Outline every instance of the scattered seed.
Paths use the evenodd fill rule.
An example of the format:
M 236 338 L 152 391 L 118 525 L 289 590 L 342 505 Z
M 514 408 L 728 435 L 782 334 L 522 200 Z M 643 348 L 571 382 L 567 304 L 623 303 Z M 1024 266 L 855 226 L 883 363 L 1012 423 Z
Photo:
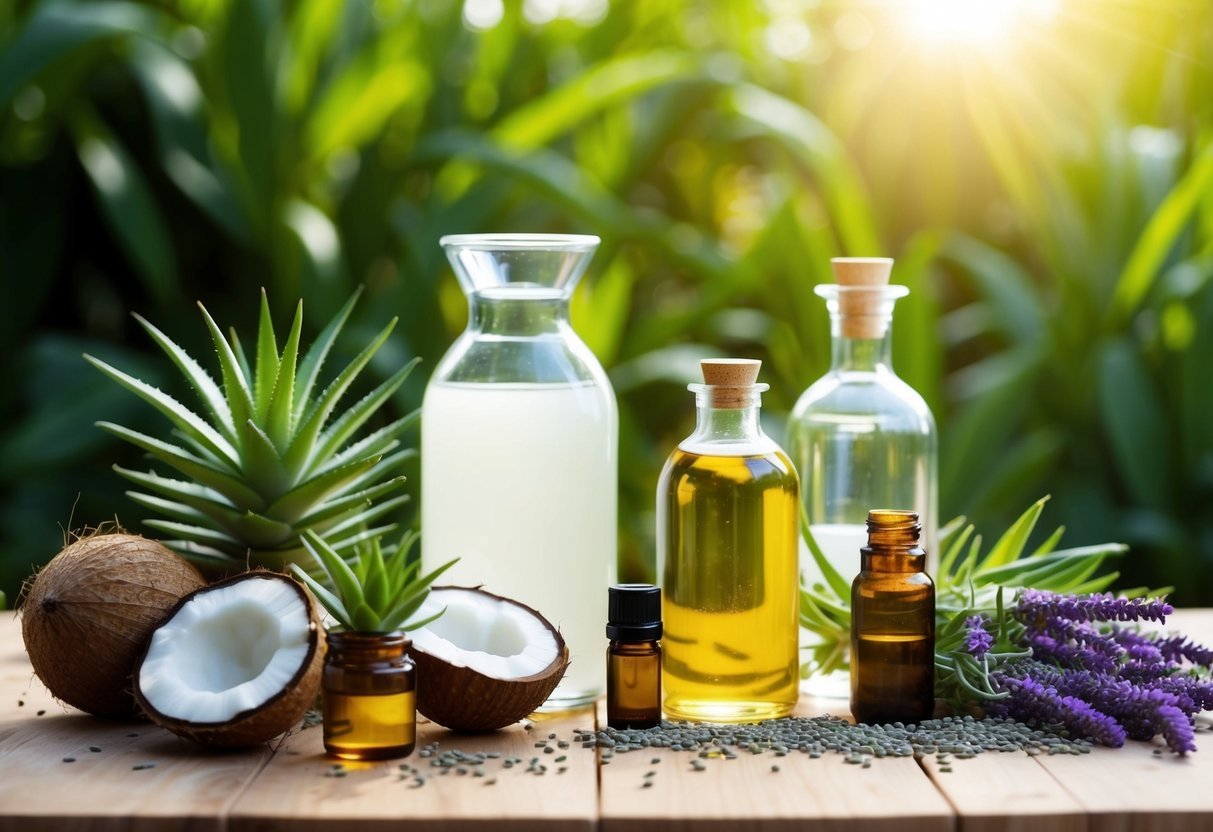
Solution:
M 99 747 L 95 746 L 90 746 L 88 751 L 95 753 L 99 753 L 103 750 Z
M 38 710 L 36 713 L 36 717 L 40 717 L 46 714 L 46 710 L 42 709 L 44 710 Z
M 136 771 L 150 769 L 155 767 L 155 763 L 150 762 L 146 762 L 135 765 L 131 768 Z
M 550 740 L 555 739 L 557 738 L 557 734 L 553 732 L 548 734 L 548 739 Z
M 642 788 L 648 788 L 652 787 L 653 783 L 651 780 L 647 780 L 642 783 Z
M 553 747 L 549 746 L 545 746 L 543 750 L 545 754 L 550 754 L 555 753 L 556 748 L 555 750 Z
M 67 763 L 72 763 L 76 761 L 76 757 L 69 757 L 71 756 L 62 758 L 62 762 Z
M 24 700 L 19 699 L 17 702 L 18 707 L 24 707 L 25 703 Z
M 498 782 L 496 777 L 492 777 L 487 779 L 486 778 L 484 785 L 489 786 L 494 785 Z
M 772 765 L 770 770 L 774 773 L 778 773 L 780 771 L 780 767 L 777 765 Z
M 133 732 L 126 735 L 129 738 L 136 738 L 140 735 L 138 733 Z

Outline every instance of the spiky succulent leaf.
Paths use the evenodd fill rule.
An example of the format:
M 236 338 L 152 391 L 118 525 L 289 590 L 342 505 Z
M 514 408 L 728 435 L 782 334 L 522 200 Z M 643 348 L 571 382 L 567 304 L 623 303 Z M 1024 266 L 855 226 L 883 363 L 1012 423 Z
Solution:
M 363 632 L 386 632 L 402 629 L 415 629 L 435 619 L 437 615 L 418 621 L 411 620 L 424 602 L 434 581 L 457 561 L 452 561 L 422 576 L 418 576 L 420 565 L 417 561 L 406 565 L 405 560 L 417 535 L 407 534 L 386 555 L 378 535 L 356 547 L 352 562 L 347 563 L 324 538 L 310 530 L 303 534 L 302 543 L 335 591 L 316 594 L 318 599 L 344 628 Z M 291 570 L 314 590 L 321 585 L 297 564 L 292 564 Z
M 181 553 L 197 560 L 227 559 L 230 566 L 250 562 L 278 568 L 305 554 L 298 537 L 307 528 L 324 532 L 329 544 L 345 557 L 356 544 L 392 529 L 391 524 L 370 528 L 402 505 L 399 465 L 416 451 L 400 448 L 400 436 L 417 424 L 418 412 L 408 414 L 358 440 L 355 435 L 402 385 L 416 362 L 406 365 L 342 412 L 337 406 L 389 335 L 396 321 L 387 325 L 326 387 L 319 388 L 321 371 L 360 293 L 356 291 L 306 352 L 301 352 L 302 304 L 298 305 L 281 352 L 266 297 L 262 295 L 254 361 L 250 363 L 234 329 L 227 338 L 205 308 L 198 305 L 218 357 L 219 385 L 198 362 L 147 320 L 138 321 L 180 371 L 201 400 L 202 409 L 195 413 L 168 395 L 103 362 L 90 359 L 107 376 L 151 403 L 173 423 L 177 436 L 172 443 L 105 422 L 101 427 L 142 449 L 194 482 L 120 469 L 115 470 L 151 492 L 132 499 L 157 512 L 181 540 L 176 542 Z

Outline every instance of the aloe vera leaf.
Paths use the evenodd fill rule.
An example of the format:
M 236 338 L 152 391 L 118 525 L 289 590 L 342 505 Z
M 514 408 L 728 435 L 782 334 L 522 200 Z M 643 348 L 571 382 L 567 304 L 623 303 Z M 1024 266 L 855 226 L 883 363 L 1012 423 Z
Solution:
M 417 409 L 364 437 L 333 456 L 329 461 L 320 465 L 317 471 L 321 472 L 359 457 L 387 453 L 399 445 L 397 437 L 415 426 L 421 419 L 421 410 Z
M 326 459 L 333 455 L 379 408 L 405 381 L 420 359 L 416 357 L 406 365 L 349 408 L 318 437 L 315 458 Z
M 951 577 L 960 553 L 974 530 L 973 524 L 968 524 L 952 539 L 945 549 L 938 570 L 938 575 L 943 582 L 949 581 Z
M 244 424 L 253 414 L 253 401 L 245 379 L 247 370 L 243 370 L 232 348 L 224 338 L 222 333 L 203 305 L 198 304 L 212 338 L 219 359 L 224 393 L 234 426 Z
M 86 353 L 83 357 L 100 371 L 153 406 L 184 432 L 194 438 L 211 452 L 216 458 L 233 471 L 238 470 L 236 449 L 207 422 L 168 394 Z
M 144 521 L 147 526 L 154 529 L 178 536 L 184 539 L 204 543 L 229 552 L 242 551 L 246 548 L 242 542 L 223 532 L 213 528 L 152 518 Z
M 299 363 L 296 381 L 296 394 L 293 410 L 293 422 L 297 423 L 302 419 L 304 411 L 310 402 L 311 394 L 325 360 L 363 290 L 362 286 L 358 286 L 351 296 L 325 327 Z
M 373 467 L 380 460 L 374 456 L 370 458 L 353 462 L 310 479 L 283 494 L 272 502 L 265 513 L 275 516 L 290 517 L 298 517 L 314 506 L 325 496 Z
M 362 510 L 341 518 L 335 523 L 325 528 L 324 533 L 326 537 L 339 537 L 348 530 L 368 524 L 381 518 L 407 503 L 411 500 L 411 495 L 403 494 L 396 497 L 380 502 Z
M 361 506 L 370 506 L 374 500 L 400 489 L 407 480 L 403 475 L 394 478 L 357 492 L 324 502 L 314 511 L 302 517 L 297 521 L 297 525 L 311 527 L 323 523 Z
M 298 473 L 310 467 L 321 458 L 316 455 L 316 443 L 325 422 L 341 397 L 364 367 L 387 339 L 398 319 L 394 319 L 351 361 L 307 410 L 286 454 L 285 461 L 289 469 Z
M 274 445 L 280 452 L 284 452 L 290 443 L 293 414 L 292 410 L 297 358 L 302 326 L 303 304 L 299 301 L 288 338 L 283 348 L 269 402 L 265 421 L 267 434 Z
M 266 292 L 263 287 L 261 291 L 260 311 L 257 341 L 256 367 L 254 371 L 253 394 L 258 423 L 262 424 L 266 423 L 273 390 L 273 385 L 278 373 L 279 366 L 278 349 Z
M 170 339 L 159 329 L 138 313 L 132 313 L 134 318 L 177 367 L 196 392 L 220 430 L 230 442 L 235 443 L 236 439 L 230 410 L 221 390 L 204 368 L 182 348 Z
M 234 505 L 243 505 L 256 510 L 263 508 L 265 504 L 261 496 L 239 479 L 177 446 L 110 422 L 96 422 L 97 426 L 141 448 L 189 477 L 221 494 Z
M 352 569 L 340 555 L 322 538 L 313 531 L 305 530 L 301 536 L 301 543 L 324 570 L 346 609 L 354 616 L 356 607 L 363 602 L 362 590 Z
M 338 597 L 308 574 L 296 564 L 291 564 L 290 568 L 295 577 L 304 583 L 322 605 L 342 626 L 353 629 L 349 614 Z

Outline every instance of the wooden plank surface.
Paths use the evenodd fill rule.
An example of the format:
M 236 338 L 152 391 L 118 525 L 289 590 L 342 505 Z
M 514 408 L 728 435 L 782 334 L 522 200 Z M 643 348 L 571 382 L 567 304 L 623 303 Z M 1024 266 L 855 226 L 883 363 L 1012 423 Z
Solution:
M 487 735 L 459 736 L 427 722 L 419 725 L 419 749 L 406 759 L 372 764 L 343 763 L 340 770 L 323 752 L 321 730 L 311 729 L 292 736 L 234 807 L 227 827 L 234 832 L 278 832 L 329 829 L 409 829 L 455 832 L 466 830 L 542 830 L 546 832 L 587 832 L 597 825 L 597 780 L 595 754 L 573 743 L 573 728 L 592 729 L 595 723 L 592 708 L 558 718 L 536 722 L 530 731 L 519 725 Z M 433 764 L 437 756 L 423 757 L 420 752 L 432 742 L 439 742 L 437 751 L 457 750 L 469 755 L 488 751 L 502 756 L 485 761 L 482 777 L 468 764 L 464 773 L 449 769 L 443 775 Z M 528 771 L 533 757 L 547 769 L 542 775 Z M 506 769 L 504 761 L 512 757 L 523 761 Z M 554 749 L 548 754 L 535 743 L 544 743 Z M 567 750 L 557 747 L 561 740 L 571 743 Z M 419 787 L 416 771 L 426 780 Z
M 437 740 L 438 750 L 489 751 L 503 755 L 486 762 L 484 774 L 436 774 L 432 756 L 372 765 L 345 764 L 341 776 L 334 776 L 333 761 L 323 755 L 319 728 L 294 733 L 278 748 L 228 754 L 208 753 L 147 724 L 98 721 L 54 703 L 29 669 L 15 618 L 0 614 L 0 832 L 7 830 L 299 830 L 309 829 L 568 830 L 784 830 L 926 830 L 1056 832 L 1182 832 L 1213 828 L 1213 737 L 1206 717 L 1198 741 L 1203 750 L 1182 760 L 1142 742 L 1074 757 L 992 753 L 953 762 L 945 773 L 933 759 L 873 759 L 870 769 L 845 764 L 841 756 L 806 757 L 739 754 L 735 760 L 708 759 L 703 772 L 692 771 L 690 752 L 644 751 L 616 755 L 599 769 L 595 752 L 572 745 L 549 754 L 534 746 L 550 733 L 572 742 L 572 729 L 593 727 L 596 715 L 589 711 L 485 736 L 462 737 L 423 723 L 419 747 Z M 1177 613 L 1170 624 L 1205 643 L 1213 643 L 1213 610 Z M 802 700 L 798 713 L 845 712 L 845 702 Z M 533 756 L 548 768 L 543 776 L 526 771 Z M 502 760 L 512 756 L 524 762 L 506 770 Z M 427 776 L 425 786 L 415 787 L 415 771 Z M 647 771 L 655 771 L 653 787 L 643 787 Z
M 225 812 L 271 756 L 268 748 L 225 754 L 209 753 L 145 722 L 103 721 L 56 703 L 32 673 L 25 655 L 18 622 L 10 613 L 0 614 L 0 832 L 82 832 L 95 830 L 133 832 L 157 832 L 161 830 L 222 831 Z M 153 767 L 134 770 L 151 762 Z

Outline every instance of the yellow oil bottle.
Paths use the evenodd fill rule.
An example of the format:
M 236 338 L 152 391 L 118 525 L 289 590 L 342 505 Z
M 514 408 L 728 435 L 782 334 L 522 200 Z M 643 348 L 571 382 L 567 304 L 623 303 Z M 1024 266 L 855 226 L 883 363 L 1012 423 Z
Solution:
M 767 385 L 755 384 L 760 362 L 728 359 L 703 362 L 705 385 L 690 385 L 697 398 L 697 430 L 677 447 L 665 465 L 658 487 L 658 568 L 663 590 L 663 710 L 668 718 L 720 722 L 746 722 L 788 715 L 796 703 L 798 688 L 798 480 L 793 465 L 778 445 L 762 432 L 758 418 L 760 395 Z

